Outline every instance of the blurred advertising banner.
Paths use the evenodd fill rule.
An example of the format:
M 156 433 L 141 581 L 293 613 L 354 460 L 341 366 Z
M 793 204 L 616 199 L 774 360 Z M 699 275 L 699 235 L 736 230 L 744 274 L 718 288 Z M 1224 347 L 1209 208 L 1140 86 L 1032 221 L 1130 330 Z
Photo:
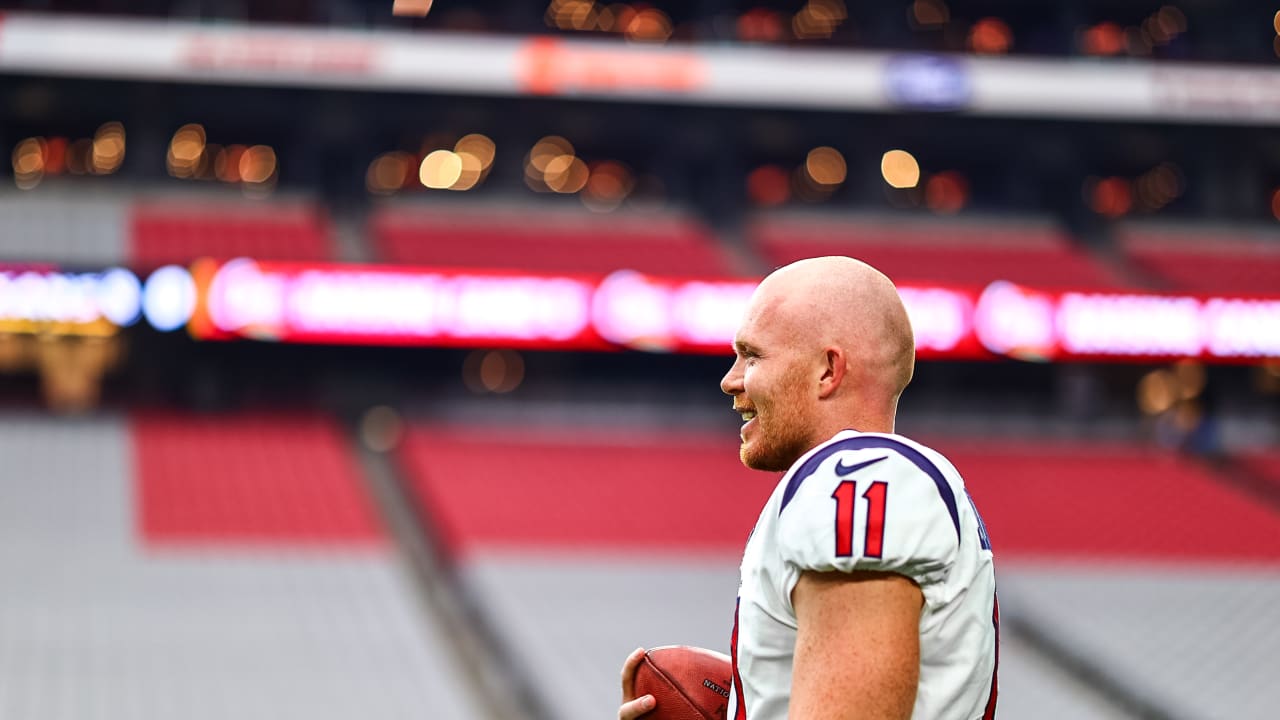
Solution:
M 194 337 L 215 340 L 239 338 L 284 342 L 470 347 L 477 346 L 571 350 L 640 350 L 656 352 L 727 354 L 755 281 L 651 276 L 628 270 L 592 275 L 252 261 L 244 258 L 222 263 L 203 261 L 190 272 L 172 265 L 147 278 L 142 309 L 155 328 L 174 329 L 186 325 Z M 899 289 L 914 326 L 918 355 L 923 359 L 989 359 L 1007 357 L 1030 361 L 1139 361 L 1178 358 L 1240 363 L 1280 357 L 1280 297 L 1223 296 L 1042 290 L 1000 281 L 981 288 L 903 284 Z
M 1226 65 L 1081 59 L 988 58 L 940 54 L 755 47 L 638 46 L 615 42 L 450 33 L 336 30 L 289 27 L 212 26 L 173 21 L 105 19 L 12 12 L 0 16 L 0 72 L 189 82 L 501 95 L 532 95 L 693 104 L 890 112 L 961 112 L 982 115 L 1270 125 L 1280 119 L 1280 70 Z
M 73 274 L 43 267 L 0 269 L 0 332 L 107 336 L 143 318 L 156 331 L 186 329 L 196 338 L 328 344 L 644 351 L 727 355 L 755 281 L 653 276 L 627 270 L 600 275 L 257 261 L 241 258 L 224 262 L 200 261 L 191 268 L 162 266 L 143 280 L 123 268 Z M 1044 290 L 998 281 L 981 288 L 904 284 L 899 289 L 913 323 L 918 354 L 923 359 L 989 359 L 1007 357 L 1029 361 L 1139 361 L 1184 358 L 1237 363 L 1280 358 L 1280 297 L 1263 297 Z

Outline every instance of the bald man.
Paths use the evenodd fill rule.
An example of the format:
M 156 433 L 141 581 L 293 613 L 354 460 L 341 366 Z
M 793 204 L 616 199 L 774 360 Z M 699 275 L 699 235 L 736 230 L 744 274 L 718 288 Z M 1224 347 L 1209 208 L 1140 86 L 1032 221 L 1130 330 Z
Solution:
M 751 469 L 786 471 L 760 516 L 745 549 L 731 646 L 733 681 L 728 717 L 732 720 L 846 720 L 861 719 L 972 720 L 995 717 L 998 619 L 992 556 L 986 531 L 956 469 L 938 452 L 894 433 L 898 399 L 914 373 L 914 340 L 908 316 L 892 281 L 867 264 L 842 256 L 799 261 L 770 274 L 753 293 L 734 343 L 736 360 L 720 384 L 742 417 L 740 460 Z M 654 707 L 653 696 L 635 697 L 633 678 L 644 651 L 638 650 L 624 662 L 620 720 L 633 720 Z

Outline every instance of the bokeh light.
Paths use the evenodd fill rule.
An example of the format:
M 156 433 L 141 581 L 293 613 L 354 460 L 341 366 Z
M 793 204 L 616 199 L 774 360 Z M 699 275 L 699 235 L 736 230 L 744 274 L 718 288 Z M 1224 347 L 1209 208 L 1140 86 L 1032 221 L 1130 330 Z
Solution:
M 118 122 L 108 122 L 99 127 L 92 142 L 89 166 L 92 172 L 96 174 L 110 174 L 116 172 L 124 160 L 126 149 L 125 131 L 123 125 Z
M 949 8 L 943 0 L 914 0 L 908 10 L 908 19 L 911 26 L 916 29 L 929 29 L 943 26 L 950 22 L 950 13 Z
M 602 212 L 612 211 L 621 205 L 634 188 L 635 181 L 630 170 L 623 164 L 612 161 L 604 161 L 589 165 L 589 176 L 580 198 L 584 205 L 593 211 Z
M 925 183 L 925 204 L 932 211 L 942 214 L 953 214 L 958 212 L 967 205 L 969 198 L 969 188 L 968 183 L 964 176 L 954 171 L 945 171 L 931 175 Z
M 463 166 L 462 159 L 453 151 L 440 149 L 429 153 L 422 161 L 419 168 L 419 179 L 423 186 L 433 189 L 447 189 L 459 180 L 462 174 Z
M 191 178 L 195 175 L 206 145 L 206 132 L 200 124 L 187 124 L 178 129 L 172 137 L 169 146 L 166 163 L 169 174 L 177 178 Z
M 574 156 L 565 154 L 555 157 L 547 163 L 545 175 L 546 185 L 554 192 L 564 194 L 577 193 L 585 187 L 589 179 L 589 170 L 587 166 L 581 159 Z
M 34 188 L 43 180 L 45 167 L 44 156 L 45 140 L 33 137 L 22 140 L 15 147 L 12 153 L 12 164 L 15 182 L 18 188 L 26 190 Z
M 894 149 L 883 154 L 881 162 L 881 172 L 886 183 L 895 188 L 902 189 L 916 187 L 920 180 L 921 170 L 915 157 L 909 152 L 899 149 Z
M 1132 184 L 1126 179 L 1117 176 L 1099 180 L 1092 178 L 1086 181 L 1086 192 L 1090 208 L 1096 213 L 1108 218 L 1117 218 L 1128 214 L 1133 206 L 1133 193 Z
M 776 165 L 764 165 L 753 170 L 747 177 L 747 190 L 749 199 L 753 204 L 763 206 L 776 206 L 786 203 L 790 198 L 791 192 L 789 176 L 786 170 Z
M 1177 381 L 1173 373 L 1166 369 L 1157 369 L 1146 374 L 1139 382 L 1137 388 L 1137 403 L 1140 410 L 1146 415 L 1157 415 L 1170 409 L 1178 399 Z
M 673 31 L 672 22 L 665 12 L 656 8 L 648 7 L 636 11 L 624 28 L 624 33 L 628 40 L 661 43 L 669 39 Z
M 243 183 L 262 184 L 267 183 L 275 177 L 277 172 L 277 160 L 275 152 L 271 147 L 264 145 L 256 145 L 246 149 L 239 157 L 239 175 Z
M 807 155 L 804 167 L 807 176 L 816 184 L 822 186 L 838 186 L 845 181 L 847 173 L 847 166 L 844 158 L 840 152 L 831 147 L 823 146 L 811 150 Z
M 462 374 L 465 385 L 473 392 L 480 394 L 490 393 L 501 394 L 512 392 L 522 385 L 525 378 L 525 363 L 522 354 L 511 350 L 477 350 L 469 354 L 464 360 Z
M 799 39 L 823 39 L 830 38 L 847 17 L 847 10 L 842 0 L 810 0 L 792 17 L 792 33 Z
M 366 174 L 366 187 L 370 193 L 386 195 L 394 193 L 404 186 L 406 177 L 410 176 L 414 164 L 412 156 L 405 152 L 396 151 L 382 154 L 375 158 L 370 164 Z
M 990 17 L 979 20 L 971 27 L 968 39 L 969 48 L 974 52 L 980 54 L 1004 54 L 1008 52 L 1013 42 L 1012 32 L 1007 23 L 997 18 Z

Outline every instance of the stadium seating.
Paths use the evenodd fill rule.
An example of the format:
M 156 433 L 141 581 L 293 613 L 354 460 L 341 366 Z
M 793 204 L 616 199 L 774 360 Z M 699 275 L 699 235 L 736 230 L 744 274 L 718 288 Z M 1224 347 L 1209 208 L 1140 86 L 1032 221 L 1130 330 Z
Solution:
M 1125 286 L 1125 281 L 1114 269 L 1077 247 L 1063 231 L 1045 221 L 998 219 L 980 220 L 897 218 L 899 217 L 777 214 L 757 217 L 748 227 L 749 243 L 770 267 L 781 265 L 806 257 L 837 254 L 851 255 L 874 265 L 896 282 L 922 281 L 981 287 L 996 279 L 1049 288 L 1109 289 Z
M 1205 293 L 1252 293 L 1275 296 L 1280 294 L 1280 241 L 1273 230 L 1250 232 L 1228 228 L 1198 227 L 1181 227 L 1131 224 L 1122 228 L 1118 233 L 1120 247 L 1130 262 L 1163 284 L 1166 289 Z
M 128 256 L 129 239 L 128 219 L 130 199 L 127 195 L 79 192 L 69 188 L 42 188 L 39 193 L 11 190 L 0 193 L 0 263 L 55 263 L 72 269 L 97 270 L 125 263 Z
M 138 413 L 132 421 L 141 535 L 150 543 L 249 542 L 258 541 L 298 543 L 366 543 L 381 540 L 381 531 L 363 489 L 356 465 L 334 420 L 317 416 L 251 415 L 196 417 L 157 413 Z
M 375 211 L 369 231 L 380 259 L 393 263 L 455 267 L 490 267 L 553 272 L 601 274 L 623 269 L 666 275 L 729 276 L 743 274 L 708 229 L 687 218 L 671 214 L 616 214 L 601 216 L 582 210 L 574 211 L 499 207 L 404 206 L 388 206 Z
M 8 410 L 0 415 L 0 452 L 7 470 L 0 474 L 0 570 L 9 585 L 0 604 L 0 677 L 6 678 L 0 716 L 55 719 L 153 720 L 178 717 L 200 720 L 234 717 L 333 719 L 427 717 L 464 720 L 480 717 L 440 631 L 422 612 L 398 558 L 385 543 L 367 541 L 373 527 L 366 510 L 352 512 L 355 488 L 341 486 L 355 471 L 324 422 L 276 417 L 277 431 L 263 417 L 220 422 L 172 413 L 127 419 L 109 412 L 78 420 Z M 136 514 L 148 512 L 134 491 L 152 484 L 169 503 L 148 533 Z M 299 524 L 288 513 L 324 518 Z M 212 503 L 214 511 L 199 510 L 199 502 Z M 245 508 L 260 502 L 275 510 Z M 322 528 L 327 541 L 314 542 Z M 302 505 L 287 512 L 282 503 Z
M 1118 443 L 1090 442 L 962 442 L 944 439 L 934 444 L 960 468 L 988 526 L 993 543 L 1004 557 L 1147 562 L 1280 563 L 1280 515 L 1215 478 L 1212 471 L 1169 452 Z
M 191 200 L 141 199 L 131 208 L 129 257 L 134 268 L 149 269 L 170 263 L 185 264 L 202 257 L 224 260 L 242 256 L 262 260 L 326 261 L 336 258 L 327 219 L 320 209 L 308 203 L 273 201 L 262 203 L 234 200 Z

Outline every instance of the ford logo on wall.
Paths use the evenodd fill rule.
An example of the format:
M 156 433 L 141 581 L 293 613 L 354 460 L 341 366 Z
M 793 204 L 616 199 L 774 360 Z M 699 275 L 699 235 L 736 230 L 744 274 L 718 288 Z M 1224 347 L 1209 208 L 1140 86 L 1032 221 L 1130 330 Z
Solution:
M 938 111 L 962 109 L 970 101 L 972 89 L 970 76 L 966 64 L 960 59 L 934 55 L 913 54 L 890 57 L 885 66 L 885 85 L 886 97 L 891 104 L 907 108 Z

